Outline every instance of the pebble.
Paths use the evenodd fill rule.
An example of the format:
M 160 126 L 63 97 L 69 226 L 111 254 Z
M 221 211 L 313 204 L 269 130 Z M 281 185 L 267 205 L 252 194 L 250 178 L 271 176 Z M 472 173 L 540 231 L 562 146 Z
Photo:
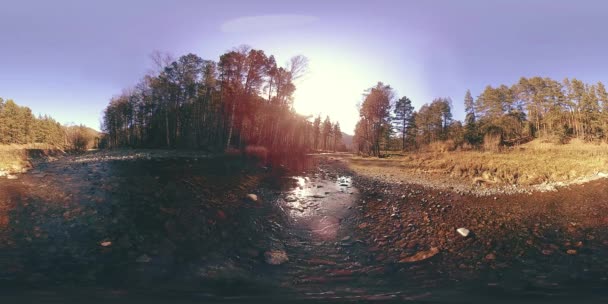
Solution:
M 258 196 L 255 194 L 248 194 L 247 197 L 247 199 L 252 200 L 250 201 L 257 202 L 258 200 Z
M 468 228 L 459 228 L 456 230 L 460 235 L 464 237 L 468 237 L 469 233 L 470 235 L 470 230 L 466 229 Z

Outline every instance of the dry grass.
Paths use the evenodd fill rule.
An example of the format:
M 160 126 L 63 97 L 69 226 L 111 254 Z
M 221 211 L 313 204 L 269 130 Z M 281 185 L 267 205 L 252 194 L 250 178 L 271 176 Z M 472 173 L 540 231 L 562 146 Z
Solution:
M 4 149 L 0 149 L 0 175 L 4 175 L 2 173 L 3 171 L 8 172 L 18 172 L 22 170 L 22 168 L 26 168 L 29 166 L 29 162 L 27 160 L 27 155 L 26 150 L 20 149 L 11 150 L 2 148 Z
M 44 144 L 13 145 L 0 145 L 0 175 L 5 175 L 8 173 L 13 173 L 22 172 L 32 166 L 30 161 L 32 157 L 36 157 L 45 156 L 50 151 L 58 151 L 57 148 L 50 145 Z M 34 151 L 38 153 L 33 153 Z
M 355 169 L 365 166 L 375 166 L 390 170 L 394 175 L 396 169 L 405 173 L 438 173 L 461 181 L 505 185 L 536 185 L 548 182 L 568 182 L 593 176 L 601 172 L 608 173 L 608 145 L 604 144 L 599 145 L 574 141 L 565 145 L 559 145 L 537 141 L 532 142 L 501 152 L 460 151 L 446 152 L 426 152 L 410 153 L 400 156 L 394 156 L 387 159 L 354 159 L 351 163 Z

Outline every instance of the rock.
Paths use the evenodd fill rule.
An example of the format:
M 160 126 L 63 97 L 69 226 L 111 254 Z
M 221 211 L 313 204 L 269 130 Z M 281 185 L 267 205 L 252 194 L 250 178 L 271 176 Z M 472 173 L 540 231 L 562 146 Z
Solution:
M 469 236 L 470 232 L 471 231 L 466 228 L 458 228 L 456 231 L 462 236 L 466 238 L 467 237 Z
M 279 265 L 284 263 L 288 261 L 289 260 L 287 255 L 285 251 L 281 250 L 269 250 L 271 251 L 266 251 L 264 254 L 266 263 L 270 264 L 271 265 Z
M 19 178 L 15 175 L 11 175 L 10 174 L 6 175 L 6 178 L 10 180 L 13 180 Z
M 100 245 L 103 247 L 108 247 L 112 245 L 112 242 L 110 241 L 103 241 L 105 242 L 101 242 Z
M 358 228 L 363 229 L 367 227 L 368 227 L 369 224 L 366 222 L 360 224 L 359 223 Z
M 344 242 L 349 241 L 351 238 L 351 236 L 346 236 L 342 238 L 341 241 Z
M 152 260 L 151 259 L 147 254 L 144 254 L 140 256 L 136 259 L 137 264 L 138 263 L 148 263 Z
M 575 255 L 577 254 L 577 250 L 571 249 L 570 249 L 565 252 L 569 255 Z
M 494 260 L 496 259 L 496 255 L 492 253 L 490 253 L 486 255 L 485 258 L 487 260 Z
M 245 197 L 248 199 L 253 202 L 257 202 L 258 200 L 258 196 L 255 194 L 249 194 Z
M 292 195 L 288 196 L 285 199 L 286 202 L 293 202 L 297 201 L 297 198 L 294 196 L 290 196 Z
M 426 251 L 421 251 L 417 253 L 412 256 L 407 257 L 400 260 L 398 261 L 401 263 L 409 263 L 416 262 L 428 259 L 438 254 L 441 251 L 436 247 L 432 247 L 432 248 Z

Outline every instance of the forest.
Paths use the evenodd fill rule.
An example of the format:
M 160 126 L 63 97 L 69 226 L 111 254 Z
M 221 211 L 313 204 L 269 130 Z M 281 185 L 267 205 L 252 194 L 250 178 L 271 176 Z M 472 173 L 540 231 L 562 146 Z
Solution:
M 81 151 L 94 147 L 99 136 L 96 131 L 81 125 L 77 126 L 63 126 L 52 118 L 46 115 L 34 116 L 30 108 L 18 105 L 11 99 L 4 100 L 0 97 L 0 145 L 15 145 L 44 144 L 62 149 L 80 150 Z
M 262 147 L 274 153 L 301 153 L 313 150 L 345 150 L 341 140 L 342 134 L 338 123 L 332 123 L 328 116 L 322 121 L 320 115 L 314 119 L 298 114 L 293 109 L 293 95 L 296 89 L 297 80 L 307 72 L 308 60 L 303 56 L 294 56 L 283 66 L 277 65 L 274 55 L 267 56 L 264 51 L 242 46 L 222 54 L 217 61 L 205 60 L 194 54 L 187 54 L 175 60 L 168 55 L 156 52 L 151 56 L 157 70 L 145 76 L 133 87 L 112 99 L 104 112 L 103 129 L 106 134 L 104 145 L 112 147 L 192 148 L 219 151 L 234 149 L 243 150 L 247 147 Z
M 393 88 L 381 82 L 366 91 L 362 102 L 359 107 L 360 119 L 356 127 L 354 139 L 356 150 L 362 154 L 380 156 L 382 150 L 395 150 L 414 151 L 439 145 L 444 150 L 479 150 L 498 151 L 505 147 L 517 145 L 538 138 L 555 143 L 563 144 L 574 138 L 589 142 L 608 142 L 608 94 L 603 83 L 587 84 L 575 78 L 558 81 L 548 78 L 537 77 L 527 78 L 523 77 L 514 85 L 487 86 L 476 99 L 468 89 L 464 98 L 465 118 L 464 122 L 452 119 L 452 100 L 448 98 L 437 98 L 415 110 L 410 99 L 405 96 L 397 100 Z

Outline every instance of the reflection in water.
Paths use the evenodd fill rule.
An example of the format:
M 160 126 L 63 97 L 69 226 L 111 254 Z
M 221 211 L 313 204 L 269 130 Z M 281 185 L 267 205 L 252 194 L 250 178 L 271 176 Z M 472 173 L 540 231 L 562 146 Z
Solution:
M 289 214 L 293 220 L 301 228 L 309 230 L 315 237 L 321 240 L 335 240 L 340 226 L 341 221 L 354 203 L 354 195 L 355 191 L 352 187 L 352 178 L 348 176 L 328 176 L 316 174 L 312 178 L 304 176 L 297 176 L 293 178 L 296 182 L 294 188 L 289 191 L 285 199 L 286 206 L 290 209 Z

